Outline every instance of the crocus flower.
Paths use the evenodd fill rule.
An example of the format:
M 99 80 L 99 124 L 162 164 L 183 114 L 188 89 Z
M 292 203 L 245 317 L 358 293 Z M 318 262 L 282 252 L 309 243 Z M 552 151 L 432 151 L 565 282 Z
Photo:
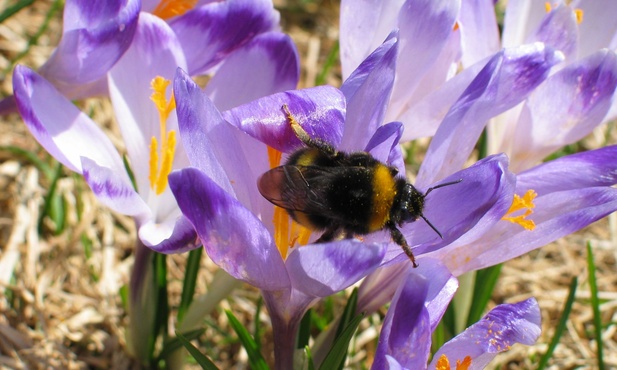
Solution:
M 457 286 L 457 280 L 438 260 L 426 259 L 418 269 L 407 268 L 395 294 L 383 324 L 372 369 L 484 369 L 497 354 L 507 350 L 516 343 L 532 345 L 540 335 L 540 311 L 536 301 L 532 298 L 515 304 L 503 304 L 496 307 L 478 322 L 474 324 L 438 349 L 429 364 L 431 341 L 431 335 L 441 319 Z
M 402 158 L 398 144 L 401 133 L 401 123 L 383 124 L 384 95 L 392 87 L 392 79 L 386 78 L 396 55 L 397 39 L 394 33 L 349 79 L 342 92 L 328 86 L 275 94 L 235 108 L 221 114 L 207 97 L 185 73 L 179 72 L 174 85 L 174 93 L 177 100 L 180 135 L 192 167 L 170 174 L 170 185 L 183 213 L 192 223 L 212 260 L 233 276 L 261 289 L 272 320 L 277 368 L 291 367 L 294 339 L 299 321 L 306 310 L 318 299 L 332 294 L 349 286 L 401 253 L 401 249 L 382 233 L 367 236 L 364 241 L 344 240 L 289 249 L 297 241 L 303 243 L 312 239 L 290 222 L 284 210 L 276 210 L 257 192 L 256 181 L 261 174 L 281 163 L 281 153 L 289 153 L 300 144 L 288 122 L 282 106 L 286 105 L 310 136 L 347 150 L 365 150 L 380 160 L 403 170 Z M 512 198 L 513 178 L 506 170 L 507 164 L 503 156 L 494 156 L 442 180 L 464 179 L 455 190 L 445 188 L 435 192 L 427 199 L 426 216 L 440 220 L 439 228 L 445 236 L 443 241 L 425 223 L 417 222 L 406 226 L 413 240 L 436 249 L 459 237 L 479 222 L 494 208 L 506 210 Z M 370 111 L 368 122 L 359 119 L 364 111 Z
M 69 0 L 65 5 L 63 21 L 64 25 L 62 37 L 58 46 L 48 61 L 39 69 L 39 73 L 49 81 L 70 100 L 108 94 L 107 73 L 129 48 L 134 36 L 140 12 L 147 12 L 169 23 L 177 38 L 185 57 L 187 68 L 193 74 L 211 74 L 215 68 L 227 63 L 228 58 L 237 52 L 236 59 L 248 54 L 263 53 L 263 44 L 270 44 L 269 52 L 276 51 L 289 56 L 290 42 L 286 35 L 278 32 L 279 13 L 274 10 L 271 0 L 248 1 L 244 0 L 230 0 L 218 2 L 204 1 L 166 1 L 112 0 L 97 1 Z M 0 115 L 15 109 L 14 97 L 9 97 L 0 102 Z M 267 60 L 268 56 L 265 52 L 261 57 Z
M 167 85 L 171 80 L 178 66 L 187 68 L 182 46 L 170 26 L 159 18 L 147 13 L 142 13 L 130 47 L 108 73 L 109 89 L 116 114 L 126 144 L 128 157 L 135 179 L 137 190 L 133 187 L 121 157 L 109 140 L 90 118 L 80 111 L 41 76 L 26 67 L 18 66 L 14 74 L 14 91 L 20 113 L 31 132 L 46 150 L 70 169 L 82 174 L 99 200 L 116 211 L 134 217 L 138 226 L 139 237 L 146 246 L 163 253 L 178 252 L 195 247 L 195 234 L 190 224 L 183 218 L 167 185 L 167 176 L 173 169 L 185 167 L 189 163 L 182 145 L 176 145 L 177 120 L 173 112 L 175 105 Z M 276 55 L 268 52 L 273 45 L 272 39 L 266 36 L 256 39 L 244 49 L 230 56 L 208 86 L 208 91 L 222 106 L 241 103 L 259 96 L 294 87 L 298 77 L 297 56 L 291 44 Z M 245 85 L 238 89 L 247 74 L 260 74 L 262 84 L 249 86 Z

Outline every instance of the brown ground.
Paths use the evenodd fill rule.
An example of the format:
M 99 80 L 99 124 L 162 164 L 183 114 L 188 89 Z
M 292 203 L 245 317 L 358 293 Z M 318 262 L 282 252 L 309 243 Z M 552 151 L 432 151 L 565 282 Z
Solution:
M 118 289 L 128 281 L 135 231 L 130 219 L 113 213 L 100 206 L 81 180 L 66 170 L 57 186 L 68 208 L 67 225 L 64 232 L 54 236 L 54 226 L 48 221 L 43 233 L 37 232 L 37 223 L 50 182 L 29 160 L 4 148 L 11 145 L 36 153 L 39 159 L 51 164 L 49 158 L 29 134 L 16 114 L 0 118 L 0 274 L 0 368 L 19 369 L 68 368 L 128 368 L 132 363 L 125 350 L 126 313 L 118 295 Z M 512 302 L 534 296 L 539 300 L 543 317 L 543 335 L 533 347 L 517 346 L 499 357 L 497 364 L 504 369 L 533 369 L 537 359 L 546 349 L 558 321 L 572 276 L 579 276 L 577 297 L 567 329 L 551 360 L 551 369 L 596 368 L 595 346 L 584 245 L 590 240 L 595 254 L 602 315 L 605 361 L 609 368 L 617 368 L 617 280 L 616 270 L 617 218 L 613 215 L 576 234 L 509 262 L 503 267 L 501 279 L 494 293 L 493 303 Z M 281 10 L 284 28 L 298 44 L 303 61 L 302 86 L 310 86 L 337 37 L 337 5 L 326 0 L 310 2 L 278 0 L 274 2 Z M 0 86 L 2 95 L 10 94 L 12 61 L 27 46 L 28 40 L 37 30 L 50 8 L 51 1 L 39 1 L 0 25 Z M 53 49 L 61 32 L 60 14 L 56 14 L 47 31 L 20 62 L 33 67 L 40 66 Z M 350 368 L 361 368 L 374 350 L 379 329 L 364 320 L 357 337 Z M 230 308 L 248 324 L 252 324 L 257 291 L 243 288 L 221 304 L 225 308 Z M 182 274 L 185 256 L 172 256 L 170 260 L 170 300 L 174 306 L 179 302 Z M 109 112 L 109 104 L 92 100 L 83 104 L 114 138 L 119 138 Z M 246 354 L 236 345 L 231 345 L 218 355 L 217 362 L 223 369 L 238 363 L 246 363 Z M 215 268 L 205 256 L 197 293 L 204 293 Z M 219 310 L 209 320 L 231 333 L 226 317 Z M 603 130 L 584 141 L 586 148 L 598 147 Z M 218 333 L 208 328 L 206 343 L 216 343 Z M 335 70 L 328 78 L 328 83 L 340 84 Z M 86 240 L 90 242 L 92 252 L 88 252 Z M 267 317 L 262 314 L 259 321 L 267 322 Z

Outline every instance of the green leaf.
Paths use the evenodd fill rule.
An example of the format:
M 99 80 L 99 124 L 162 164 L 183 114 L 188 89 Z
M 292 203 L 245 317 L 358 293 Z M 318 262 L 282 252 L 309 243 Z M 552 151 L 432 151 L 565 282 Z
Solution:
M 319 75 L 315 79 L 315 86 L 317 86 L 325 84 L 327 75 L 335 64 L 337 60 L 339 52 L 339 42 L 337 41 L 330 52 Z
M 238 336 L 242 344 L 246 351 L 249 358 L 250 365 L 253 370 L 270 370 L 265 360 L 259 351 L 258 346 L 253 338 L 248 331 L 233 314 L 231 311 L 226 310 L 225 312 L 228 318 L 230 324 Z
M 307 346 L 304 347 L 305 352 L 305 356 L 307 363 L 307 369 L 310 370 L 315 370 L 315 366 L 310 348 Z
M 176 337 L 171 338 L 164 342 L 163 346 L 161 350 L 155 363 L 157 363 L 164 359 L 171 354 L 176 351 L 184 345 L 182 339 L 178 337 L 178 331 L 176 331 Z M 189 341 L 198 338 L 205 332 L 205 328 L 195 330 L 186 332 L 181 334 L 185 340 Z
M 180 304 L 178 308 L 178 320 L 180 323 L 193 300 L 196 284 L 197 276 L 199 271 L 203 250 L 202 246 L 189 252 L 184 278 Z
M 546 353 L 542 357 L 538 365 L 537 370 L 543 370 L 546 366 L 554 351 L 565 329 L 568 318 L 570 314 L 575 297 L 575 292 L 576 294 L 578 280 L 577 277 L 574 277 L 570 284 L 568 297 L 567 298 L 557 327 L 556 327 L 554 335 L 550 343 Z
M 309 309 L 304 315 L 301 321 L 299 326 L 296 344 L 296 348 L 306 348 L 309 342 L 310 336 L 310 331 L 312 318 L 312 314 L 313 310 Z
M 19 1 L 13 5 L 8 7 L 1 13 L 0 14 L 0 23 L 4 22 L 7 19 L 18 12 L 22 9 L 34 3 L 34 0 L 21 0 Z
M 333 345 L 319 368 L 325 370 L 341 368 L 344 364 L 350 342 L 359 324 L 364 317 L 364 314 L 359 314 L 352 319 L 350 321 L 335 340 Z
M 603 357 L 602 325 L 599 304 L 597 283 L 596 280 L 596 270 L 595 263 L 592 251 L 591 245 L 588 241 L 587 246 L 587 259 L 591 299 L 591 303 L 593 311 L 593 317 L 595 333 L 595 337 L 597 344 L 597 352 L 598 370 L 604 370 L 605 368 Z
M 473 297 L 467 321 L 467 328 L 481 319 L 489 302 L 500 275 L 502 264 L 500 264 L 477 271 L 476 274 Z
M 167 255 L 159 253 L 154 253 L 153 258 L 153 262 L 154 266 L 153 270 L 154 274 L 155 293 L 156 309 L 154 324 L 154 329 L 153 333 L 157 336 L 162 333 L 166 337 L 167 332 L 169 312 L 169 308 L 167 284 L 167 265 L 166 263 Z M 154 358 L 154 348 L 156 341 L 156 337 L 151 341 L 150 358 Z M 164 341 L 168 338 L 164 337 Z
M 175 333 L 178 339 L 196 361 L 203 369 L 210 370 L 218 370 L 215 364 L 205 355 L 199 351 L 196 347 L 192 345 L 188 339 L 178 332 Z

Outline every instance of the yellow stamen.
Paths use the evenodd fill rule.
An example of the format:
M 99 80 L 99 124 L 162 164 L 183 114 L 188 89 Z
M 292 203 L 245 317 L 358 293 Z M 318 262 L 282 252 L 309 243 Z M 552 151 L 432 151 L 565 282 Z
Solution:
M 583 17 L 584 13 L 582 9 L 575 9 L 574 12 L 576 17 L 577 23 L 577 24 L 581 24 L 583 20 Z
M 168 19 L 177 16 L 181 15 L 192 9 L 197 4 L 198 0 L 162 0 L 157 6 L 152 13 L 162 19 Z
M 158 76 L 152 80 L 151 85 L 153 91 L 151 98 L 159 112 L 160 126 L 160 136 L 161 140 L 160 155 L 158 151 L 159 148 L 157 138 L 152 136 L 150 145 L 149 178 L 151 188 L 158 195 L 164 192 L 168 184 L 168 176 L 171 171 L 176 147 L 176 134 L 174 130 L 167 131 L 166 124 L 170 114 L 175 108 L 175 100 L 173 94 L 168 101 L 165 95 L 166 90 L 170 83 L 170 81 Z
M 522 198 L 519 195 L 515 194 L 512 204 L 506 215 L 501 219 L 509 221 L 513 223 L 518 224 L 527 230 L 533 230 L 536 226 L 534 221 L 526 219 L 526 218 L 533 213 L 532 209 L 536 206 L 533 202 L 537 195 L 534 190 L 529 189 Z M 526 210 L 524 214 L 515 216 L 509 216 L 512 214 L 522 210 Z
M 455 22 L 454 26 L 453 27 L 453 31 L 457 31 L 460 27 L 458 22 Z
M 545 2 L 545 9 L 546 13 L 548 13 L 552 11 L 552 4 L 551 6 L 550 2 Z
M 295 222 L 289 215 L 285 209 L 275 206 L 273 219 L 274 229 L 274 240 L 283 259 L 286 259 L 290 248 L 293 248 L 296 244 L 303 245 L 307 244 L 311 234 L 310 230 Z M 279 166 L 282 158 L 282 153 L 275 149 L 268 147 L 268 152 L 269 164 L 271 168 Z
M 450 362 L 448 358 L 444 353 L 438 360 L 436 364 L 436 370 L 451 370 Z M 468 370 L 472 363 L 472 360 L 470 356 L 466 356 L 461 363 L 460 359 L 456 361 L 456 370 Z

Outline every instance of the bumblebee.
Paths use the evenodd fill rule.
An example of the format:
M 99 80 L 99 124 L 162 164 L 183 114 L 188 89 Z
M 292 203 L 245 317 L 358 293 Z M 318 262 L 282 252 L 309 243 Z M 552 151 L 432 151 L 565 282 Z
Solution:
M 275 205 L 284 208 L 295 221 L 309 229 L 325 231 L 316 242 L 325 242 L 340 238 L 349 238 L 385 229 L 389 230 L 393 241 L 400 245 L 411 261 L 414 267 L 418 267 L 411 249 L 398 227 L 421 218 L 442 238 L 442 234 L 437 229 L 423 214 L 425 198 L 433 190 L 460 182 L 461 180 L 441 184 L 430 188 L 423 194 L 403 177 L 398 175 L 398 170 L 381 162 L 366 152 L 347 153 L 338 151 L 330 144 L 321 140 L 310 138 L 308 134 L 294 118 L 285 104 L 282 108 L 295 134 L 305 146 L 292 153 L 284 165 L 272 169 L 261 176 L 258 181 L 258 188 L 263 197 Z

